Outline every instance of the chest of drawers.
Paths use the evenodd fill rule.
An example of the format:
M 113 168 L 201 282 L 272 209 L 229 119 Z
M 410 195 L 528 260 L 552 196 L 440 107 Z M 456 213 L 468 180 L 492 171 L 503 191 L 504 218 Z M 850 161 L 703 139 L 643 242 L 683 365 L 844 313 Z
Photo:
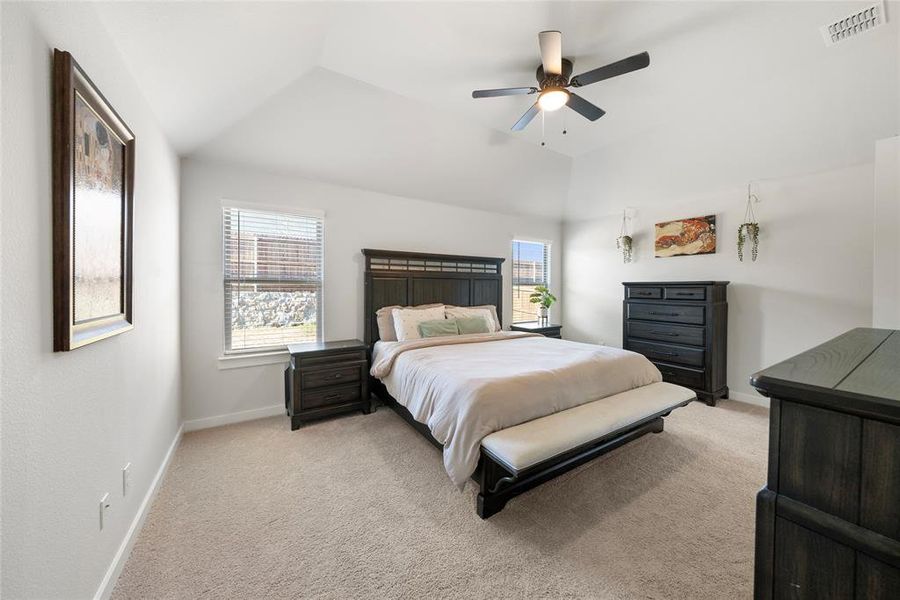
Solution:
M 752 376 L 751 384 L 770 399 L 769 457 L 767 483 L 757 496 L 756 549 L 754 595 L 757 600 L 816 600 L 825 599 L 892 600 L 900 598 L 900 331 L 858 328 Z
M 699 398 L 710 405 L 715 405 L 717 399 L 727 397 L 728 391 L 726 380 L 727 336 L 727 281 L 692 281 L 688 282 L 624 282 L 623 327 L 623 348 L 644 354 L 656 365 L 666 381 L 693 389 Z
M 287 347 L 291 355 L 290 363 L 285 371 L 285 401 L 286 411 L 291 420 L 291 428 L 296 431 L 305 420 L 328 416 L 345 411 L 361 410 L 367 414 L 371 410 L 368 386 L 368 364 L 365 344 L 358 340 L 344 340 L 331 342 L 291 344 Z

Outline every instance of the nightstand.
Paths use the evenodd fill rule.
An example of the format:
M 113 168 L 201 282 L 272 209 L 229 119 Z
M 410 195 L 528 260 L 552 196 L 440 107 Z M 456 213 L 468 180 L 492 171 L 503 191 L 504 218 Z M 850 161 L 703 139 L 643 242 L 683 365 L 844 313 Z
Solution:
M 358 410 L 366 414 L 372 412 L 368 386 L 368 364 L 366 347 L 363 342 L 355 339 L 338 341 L 289 344 L 290 362 L 285 372 L 285 403 L 286 411 L 291 420 L 291 429 L 296 431 L 305 421 L 344 412 Z
M 550 338 L 561 339 L 561 325 L 557 324 L 552 324 L 539 321 L 535 321 L 533 322 L 523 322 L 514 324 L 510 326 L 510 331 L 516 331 L 538 333 Z

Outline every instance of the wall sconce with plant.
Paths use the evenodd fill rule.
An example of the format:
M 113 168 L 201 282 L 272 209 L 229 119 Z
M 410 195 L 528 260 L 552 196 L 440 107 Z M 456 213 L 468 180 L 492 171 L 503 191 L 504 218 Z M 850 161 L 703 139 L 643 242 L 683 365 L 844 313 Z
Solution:
M 623 263 L 627 264 L 631 262 L 633 257 L 633 239 L 628 232 L 628 222 L 627 209 L 623 213 L 620 235 L 616 241 L 617 249 L 623 254 Z
M 748 184 L 748 194 L 747 203 L 745 211 L 744 221 L 738 228 L 737 250 L 739 260 L 743 263 L 744 255 L 744 247 L 749 239 L 751 246 L 751 260 L 755 262 L 758 256 L 759 237 L 760 227 L 752 206 L 754 202 L 758 203 L 759 199 L 756 195 L 751 193 L 750 184 Z

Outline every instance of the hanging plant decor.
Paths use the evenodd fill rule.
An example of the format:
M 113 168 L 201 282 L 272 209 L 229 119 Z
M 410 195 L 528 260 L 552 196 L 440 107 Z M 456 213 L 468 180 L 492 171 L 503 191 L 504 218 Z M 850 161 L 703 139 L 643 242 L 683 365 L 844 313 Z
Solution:
M 751 260 L 755 262 L 758 256 L 759 237 L 760 227 L 753 210 L 752 204 L 759 201 L 758 197 L 750 192 L 750 186 L 748 183 L 748 193 L 747 206 L 745 212 L 744 222 L 739 226 L 738 230 L 737 249 L 739 261 L 743 262 L 744 258 L 744 246 L 749 238 L 751 246 Z
M 617 248 L 622 252 L 624 264 L 630 263 L 632 259 L 633 243 L 632 236 L 624 235 L 619 237 L 616 241 Z
M 626 211 L 623 211 L 623 216 L 620 234 L 616 241 L 617 248 L 622 252 L 623 257 L 623 261 L 626 265 L 632 261 L 633 253 L 633 240 L 631 236 L 627 234 L 627 229 L 626 224 L 627 218 Z

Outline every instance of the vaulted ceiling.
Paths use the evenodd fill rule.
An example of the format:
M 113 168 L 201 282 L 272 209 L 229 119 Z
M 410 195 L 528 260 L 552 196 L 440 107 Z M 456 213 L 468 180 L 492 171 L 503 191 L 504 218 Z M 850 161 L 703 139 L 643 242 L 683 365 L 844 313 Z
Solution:
M 810 152 L 830 154 L 816 138 L 816 128 L 838 127 L 862 147 L 872 135 L 896 135 L 898 117 L 897 14 L 882 30 L 828 49 L 817 28 L 859 6 L 850 2 L 423 2 L 103 3 L 95 6 L 178 153 L 252 165 L 405 196 L 508 211 L 562 217 L 573 170 L 584 171 L 586 160 L 656 131 L 701 132 L 711 144 L 709 129 L 748 115 L 756 127 L 770 124 L 792 137 L 805 132 Z M 646 50 L 652 55 L 650 68 L 578 90 L 581 95 L 605 109 L 608 114 L 593 124 L 567 109 L 535 119 L 525 132 L 512 133 L 509 128 L 535 99 L 528 96 L 472 100 L 472 89 L 532 85 L 539 60 L 537 31 L 556 28 L 563 32 L 563 55 L 574 60 L 576 73 Z M 858 152 L 840 160 L 863 161 Z M 818 98 L 829 110 L 816 108 Z

